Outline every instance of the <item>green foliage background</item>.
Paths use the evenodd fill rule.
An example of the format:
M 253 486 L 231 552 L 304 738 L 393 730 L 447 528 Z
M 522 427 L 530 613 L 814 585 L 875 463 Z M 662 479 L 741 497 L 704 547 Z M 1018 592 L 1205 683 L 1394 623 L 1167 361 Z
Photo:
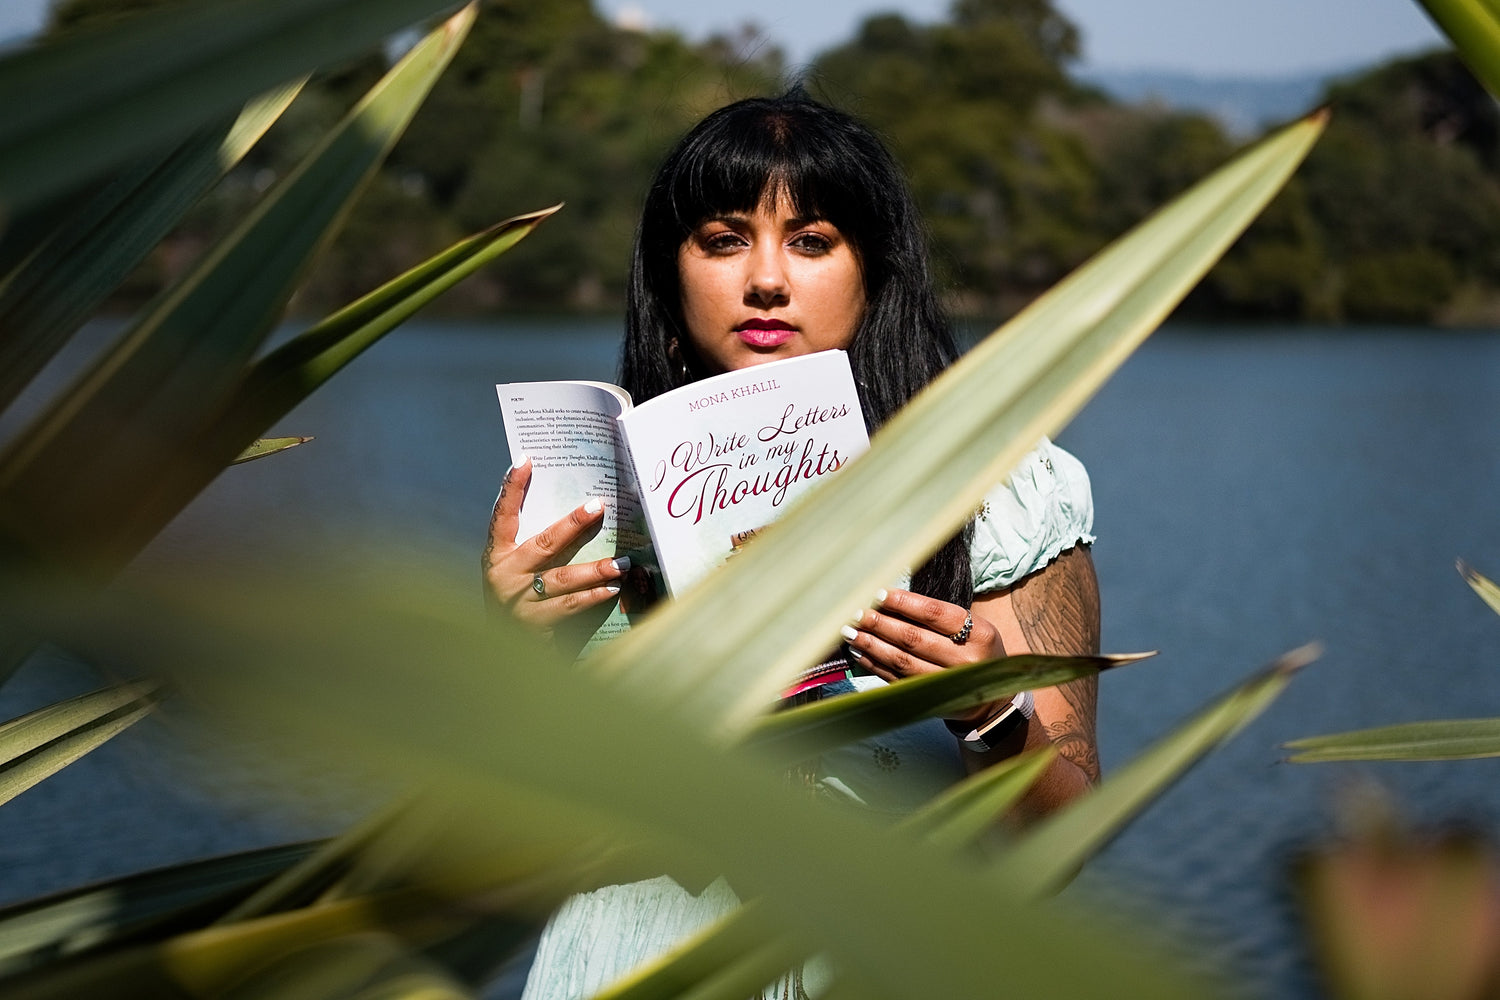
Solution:
M 734 98 L 780 92 L 790 83 L 783 55 L 753 31 L 694 44 L 669 31 L 638 32 L 614 26 L 587 0 L 485 0 L 471 37 L 296 302 L 303 313 L 324 311 L 490 222 L 541 203 L 566 202 L 568 208 L 535 234 L 526 253 L 467 283 L 440 306 L 450 313 L 476 315 L 501 309 L 611 311 L 621 307 L 635 216 L 651 170 L 680 134 L 707 111 Z M 908 171 L 932 232 L 939 272 L 958 314 L 1007 316 L 1226 157 L 1237 143 L 1207 116 L 1118 104 L 1069 75 L 1084 39 L 1049 0 L 957 0 L 944 21 L 921 25 L 894 14 L 872 16 L 844 43 L 821 53 L 800 81 L 816 95 L 858 113 L 884 132 Z M 1198 317 L 1275 320 L 1486 324 L 1500 311 L 1500 120 L 1493 103 L 1452 53 L 1440 52 L 1384 65 L 1333 84 L 1325 96 L 1335 112 L 1327 137 L 1292 184 L 1183 307 Z M 120 306 L 139 304 L 238 217 L 383 70 L 382 59 L 373 56 L 320 77 L 231 178 L 130 282 Z M 169 0 L 59 0 L 51 31 L 63 31 Z

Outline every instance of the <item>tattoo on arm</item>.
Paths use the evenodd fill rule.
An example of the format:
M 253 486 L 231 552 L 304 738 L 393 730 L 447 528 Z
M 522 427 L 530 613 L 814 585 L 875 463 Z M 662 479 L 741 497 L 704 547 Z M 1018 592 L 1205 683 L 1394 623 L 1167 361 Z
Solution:
M 1058 654 L 1097 654 L 1100 649 L 1100 613 L 1097 581 L 1087 546 L 1080 545 L 1060 555 L 1050 566 L 1018 583 L 1011 592 L 1012 605 L 1029 647 L 1034 651 Z M 1061 684 L 1058 688 L 1071 709 L 1063 719 L 1047 725 L 1047 735 L 1062 754 L 1083 770 L 1093 783 L 1101 778 L 1096 742 L 1097 678 L 1092 677 Z

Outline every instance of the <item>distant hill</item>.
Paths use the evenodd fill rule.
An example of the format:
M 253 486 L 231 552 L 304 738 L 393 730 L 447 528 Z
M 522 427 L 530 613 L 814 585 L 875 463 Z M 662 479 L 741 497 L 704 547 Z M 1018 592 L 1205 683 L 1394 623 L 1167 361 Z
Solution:
M 1247 137 L 1258 133 L 1268 124 L 1284 121 L 1311 109 L 1321 96 L 1326 82 L 1345 73 L 1311 74 L 1281 78 L 1223 77 L 1156 71 L 1082 70 L 1076 76 L 1122 102 L 1133 104 L 1157 102 L 1174 109 L 1198 111 L 1213 117 L 1235 137 Z

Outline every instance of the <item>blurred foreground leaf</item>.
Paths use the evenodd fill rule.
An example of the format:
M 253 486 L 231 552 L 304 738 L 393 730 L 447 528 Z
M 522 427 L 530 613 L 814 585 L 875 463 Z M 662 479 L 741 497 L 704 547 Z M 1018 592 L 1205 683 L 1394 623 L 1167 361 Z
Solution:
M 1284 748 L 1293 751 L 1288 760 L 1295 763 L 1347 761 L 1425 761 L 1482 758 L 1500 756 L 1500 718 L 1423 721 L 1299 739 L 1283 744 Z
M 1430 841 L 1402 834 L 1365 832 L 1345 842 L 1324 845 L 1309 853 L 1296 868 L 1297 882 L 1318 962 L 1334 1000 L 1474 1000 L 1494 996 L 1500 977 L 1500 867 L 1490 846 L 1476 839 L 1453 835 Z
M 315 253 L 328 239 L 353 198 L 372 175 L 458 47 L 474 17 L 471 10 L 438 29 L 411 50 L 268 198 L 88 371 L 54 401 L 0 456 L 0 542 L 32 558 L 108 574 L 128 559 L 254 438 L 254 431 L 235 441 L 219 441 L 213 453 L 194 453 L 185 436 L 217 416 L 242 379 L 243 368 L 275 322 Z M 112 498 L 111 517 L 98 517 L 98 497 Z
M 648 689 L 731 740 L 757 717 L 789 678 L 838 642 L 838 630 L 850 612 L 933 551 L 970 517 L 981 496 L 1009 473 L 1039 438 L 1062 428 L 1137 345 L 1157 326 L 1283 185 L 1321 131 L 1324 118 L 1319 114 L 1270 136 L 1172 202 L 1048 292 L 945 372 L 875 435 L 870 450 L 788 512 L 759 543 L 590 659 L 599 672 Z
M 235 165 L 288 106 L 300 89 L 300 83 L 280 88 L 252 101 L 232 123 L 201 129 L 163 157 L 151 157 L 116 176 L 56 230 L 4 282 L 0 295 L 0 411 L 9 405 L 69 337 L 174 226 L 205 191 Z
M 676 716 L 592 675 L 558 663 L 530 636 L 500 623 L 476 621 L 471 594 L 433 585 L 411 566 L 389 576 L 361 571 L 338 582 L 280 580 L 265 588 L 197 580 L 190 592 L 157 597 L 72 595 L 51 611 L 38 607 L 35 584 L 11 596 L 6 605 L 34 611 L 30 624 L 107 663 L 128 649 L 131 660 L 164 665 L 192 704 L 204 705 L 323 760 L 354 759 L 362 773 L 452 796 L 469 805 L 471 821 L 449 832 L 489 849 L 501 838 L 556 836 L 558 830 L 583 829 L 607 843 L 644 843 L 670 868 L 693 864 L 723 873 L 741 895 L 761 898 L 769 918 L 810 951 L 827 951 L 838 969 L 872 994 L 987 996 L 997 962 L 1018 993 L 1118 998 L 1120 982 L 1130 982 L 1139 997 L 1202 997 L 1211 993 L 1204 983 L 1182 979 L 1140 944 L 1104 931 L 1077 910 L 1027 902 L 1013 885 L 860 817 L 793 795 L 755 754 L 714 746 Z M 454 857 L 444 884 L 454 888 L 474 877 L 467 859 Z M 902 926 L 900 935 L 870 935 L 870 926 Z M 813 843 L 840 845 L 837 851 L 805 851 Z M 450 856 L 429 859 L 435 874 Z M 1069 960 L 1083 949 L 1088 963 Z
M 166 145 L 261 93 L 344 57 L 365 51 L 422 19 L 459 6 L 449 0 L 188 0 L 160 9 L 19 49 L 0 61 L 0 169 L 0 201 L 16 207 L 65 190 L 131 156 Z
M 1056 747 L 1048 746 L 1034 751 L 1022 753 L 972 774 L 902 821 L 902 826 L 917 833 L 936 846 L 953 850 L 973 844 L 987 831 L 993 829 L 1002 816 L 1014 807 L 1057 756 Z
M 1169 734 L 1111 775 L 1092 792 L 1032 827 L 1021 840 L 995 863 L 1003 878 L 1012 879 L 1028 893 L 1050 892 L 1062 885 L 1152 800 L 1166 790 L 1186 769 L 1253 720 L 1282 692 L 1295 671 L 1318 656 L 1321 650 L 1311 645 L 1289 653 Z
M 133 724 L 150 711 L 157 701 L 156 685 L 151 684 L 123 684 L 48 706 L 0 725 L 0 802 L 7 801 L 106 742 Z
M 1465 580 L 1475 592 L 1495 613 L 1500 613 L 1500 587 L 1486 577 L 1479 573 L 1460 559 L 1457 564 L 1457 568 Z
M 763 908 L 753 899 L 684 942 L 594 996 L 592 1000 L 647 1000 L 662 996 L 723 997 L 730 1000 L 748 995 L 806 959 L 806 951 L 765 919 Z M 973 843 L 1012 807 L 1056 756 L 1055 750 L 1047 748 L 1003 761 L 963 780 L 930 804 L 902 820 L 899 826 L 941 851 L 955 851 Z M 746 980 L 758 977 L 760 982 L 746 987 Z
M 0 909 L 0 976 L 11 976 L 29 968 L 86 952 L 133 943 L 153 935 L 170 935 L 200 926 L 257 886 L 308 856 L 314 845 L 298 844 L 269 848 L 142 873 Z
M 1465 62 L 1492 95 L 1500 95 L 1500 13 L 1490 0 L 1418 0 L 1441 29 L 1453 42 Z

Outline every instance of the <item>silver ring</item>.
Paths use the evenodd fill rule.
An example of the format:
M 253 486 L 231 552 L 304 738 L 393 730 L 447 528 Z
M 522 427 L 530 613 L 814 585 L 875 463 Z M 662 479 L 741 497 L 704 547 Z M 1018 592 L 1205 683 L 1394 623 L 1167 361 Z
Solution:
M 547 596 L 545 584 L 541 573 L 535 573 L 530 587 L 540 598 L 545 599 Z
M 950 640 L 956 644 L 961 645 L 965 643 L 969 636 L 973 625 L 972 613 L 967 611 L 965 621 L 961 629 L 956 633 L 950 636 Z

